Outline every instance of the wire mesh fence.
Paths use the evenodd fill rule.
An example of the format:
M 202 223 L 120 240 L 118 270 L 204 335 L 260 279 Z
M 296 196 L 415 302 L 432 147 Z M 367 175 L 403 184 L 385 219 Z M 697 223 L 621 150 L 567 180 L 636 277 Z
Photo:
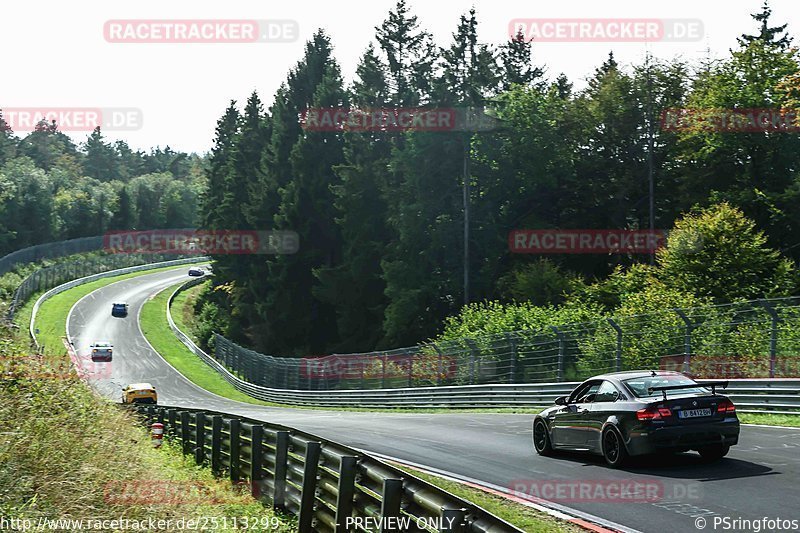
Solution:
M 102 249 L 103 245 L 103 236 L 93 236 L 67 240 L 58 242 L 46 243 L 29 247 L 12 252 L 0 258 L 0 276 L 12 270 L 16 265 L 37 262 L 44 259 L 50 259 L 83 253 Z
M 800 296 L 684 309 L 668 309 L 652 314 L 611 317 L 592 322 L 552 326 L 544 330 L 526 330 L 441 342 L 423 343 L 413 347 L 363 353 L 329 355 L 324 357 L 296 358 L 265 355 L 238 345 L 220 335 L 214 335 L 213 357 L 241 379 L 263 387 L 297 390 L 348 390 L 486 384 L 510 384 L 578 381 L 600 373 L 640 369 L 677 370 L 698 378 L 779 378 L 800 377 Z

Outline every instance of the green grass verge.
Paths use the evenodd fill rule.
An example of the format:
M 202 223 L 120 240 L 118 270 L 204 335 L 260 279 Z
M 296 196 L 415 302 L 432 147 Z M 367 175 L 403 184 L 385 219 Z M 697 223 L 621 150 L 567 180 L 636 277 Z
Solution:
M 743 424 L 755 424 L 781 426 L 796 427 L 800 427 L 800 415 L 787 415 L 763 413 L 738 413 L 738 417 Z
M 392 463 L 397 467 L 452 494 L 477 505 L 504 520 L 528 533 L 569 532 L 582 532 L 586 530 L 576 525 L 550 516 L 542 512 L 497 495 L 433 474 L 426 473 L 403 465 Z
M 59 356 L 67 354 L 61 338 L 65 335 L 66 322 L 69 311 L 76 302 L 91 292 L 116 282 L 131 278 L 177 268 L 174 265 L 155 269 L 125 274 L 118 276 L 93 281 L 68 290 L 54 296 L 43 303 L 38 310 L 34 326 L 40 330 L 37 336 L 39 344 L 44 347 L 44 353 L 48 356 Z M 17 322 L 21 330 L 27 331 L 33 304 L 36 300 L 28 301 L 19 316 L 20 321 Z M 181 268 L 186 268 L 182 264 Z
M 235 388 L 179 341 L 170 328 L 166 318 L 166 308 L 169 297 L 180 284 L 164 290 L 144 304 L 140 316 L 140 325 L 143 333 L 155 350 L 170 364 L 191 381 L 201 387 L 215 394 L 234 400 L 261 405 L 268 404 L 242 393 Z

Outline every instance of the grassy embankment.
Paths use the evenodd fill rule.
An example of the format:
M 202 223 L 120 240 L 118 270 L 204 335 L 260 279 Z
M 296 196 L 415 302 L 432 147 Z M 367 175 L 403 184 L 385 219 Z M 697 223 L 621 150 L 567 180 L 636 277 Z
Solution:
M 208 469 L 196 466 L 175 447 L 168 443 L 158 450 L 153 449 L 147 432 L 132 414 L 99 397 L 69 369 L 61 340 L 67 313 L 77 299 L 95 289 L 122 278 L 117 277 L 82 286 L 57 296 L 44 305 L 37 316 L 40 339 L 47 347 L 47 356 L 32 355 L 28 346 L 27 327 L 33 300 L 18 315 L 15 329 L 0 324 L 0 486 L 0 515 L 6 519 L 32 520 L 34 525 L 39 519 L 172 520 L 208 518 L 220 522 L 226 518 L 249 516 L 274 517 L 272 511 L 223 480 L 215 480 Z M 280 517 L 279 531 L 295 531 L 292 521 Z M 276 531 L 274 521 L 263 530 Z M 65 525 L 60 530 L 72 530 L 78 527 Z

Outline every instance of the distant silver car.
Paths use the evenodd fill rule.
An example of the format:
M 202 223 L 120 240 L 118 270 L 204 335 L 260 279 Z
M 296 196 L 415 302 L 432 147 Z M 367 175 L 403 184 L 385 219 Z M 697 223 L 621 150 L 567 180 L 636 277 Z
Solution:
M 94 362 L 109 362 L 112 360 L 113 350 L 113 346 L 110 342 L 98 341 L 90 346 L 91 354 L 91 360 Z

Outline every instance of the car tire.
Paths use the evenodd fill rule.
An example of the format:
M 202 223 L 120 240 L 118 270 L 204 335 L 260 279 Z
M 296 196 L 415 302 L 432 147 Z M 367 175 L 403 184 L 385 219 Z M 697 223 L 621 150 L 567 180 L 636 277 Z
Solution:
M 725 456 L 729 451 L 731 447 L 727 445 L 720 444 L 716 445 L 710 446 L 699 449 L 698 451 L 703 460 L 708 461 L 715 461 L 719 460 Z
M 621 435 L 617 429 L 612 426 L 608 426 L 602 433 L 602 453 L 607 465 L 613 468 L 619 468 L 628 460 L 628 453 Z
M 546 423 L 540 419 L 534 421 L 532 433 L 533 433 L 533 442 L 534 448 L 539 455 L 544 456 L 552 455 L 553 450 Z

